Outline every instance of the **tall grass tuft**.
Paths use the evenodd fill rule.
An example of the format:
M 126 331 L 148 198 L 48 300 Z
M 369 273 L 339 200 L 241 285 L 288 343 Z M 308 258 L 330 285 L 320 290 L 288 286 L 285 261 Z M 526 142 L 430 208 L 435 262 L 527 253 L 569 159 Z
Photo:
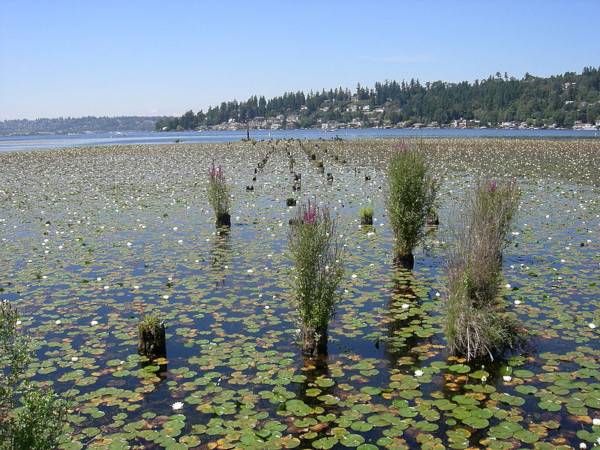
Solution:
M 446 316 L 446 336 L 450 353 L 464 356 L 468 359 L 487 357 L 492 359 L 506 349 L 515 345 L 519 336 L 519 330 L 515 319 L 503 310 L 499 297 L 502 272 L 502 251 L 507 246 L 510 227 L 517 211 L 520 194 L 516 180 L 510 179 L 502 183 L 486 181 L 479 183 L 472 197 L 467 200 L 461 226 L 456 232 L 456 241 L 453 252 L 448 257 L 448 295 L 445 302 Z
M 372 225 L 373 223 L 373 209 L 370 205 L 365 207 L 361 208 L 359 212 L 359 216 L 361 221 L 361 225 Z
M 309 201 L 307 205 L 303 203 L 298 207 L 295 218 L 289 222 L 291 227 L 288 235 L 290 255 L 294 265 L 292 283 L 294 294 L 294 303 L 299 315 L 302 335 L 302 351 L 305 356 L 317 356 L 327 354 L 327 327 L 335 312 L 335 307 L 339 299 L 337 288 L 344 274 L 343 263 L 343 247 L 337 237 L 335 220 L 331 217 L 327 208 L 320 208 Z
M 412 269 L 414 263 L 413 250 L 423 239 L 427 233 L 425 225 L 434 208 L 439 184 L 431 171 L 422 148 L 407 145 L 401 142 L 389 161 L 387 176 L 386 204 L 389 212 L 391 228 L 395 238 L 394 248 L 395 262 L 400 267 Z
M 209 170 L 209 184 L 207 194 L 208 194 L 209 202 L 215 213 L 217 221 L 217 226 L 230 226 L 229 205 L 230 207 L 230 190 L 226 183 L 225 176 L 221 166 L 216 167 L 213 161 Z

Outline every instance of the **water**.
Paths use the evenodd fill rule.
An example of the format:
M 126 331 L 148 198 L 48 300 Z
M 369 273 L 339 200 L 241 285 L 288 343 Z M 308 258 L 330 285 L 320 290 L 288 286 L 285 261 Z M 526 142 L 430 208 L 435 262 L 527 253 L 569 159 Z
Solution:
M 250 138 L 257 140 L 280 139 L 302 139 L 315 140 L 320 138 L 330 140 L 338 137 L 344 139 L 422 138 L 512 138 L 551 139 L 600 138 L 599 132 L 590 131 L 558 130 L 512 130 L 490 129 L 366 129 L 348 130 L 344 129 L 330 132 L 319 130 L 272 130 L 250 131 Z M 70 135 L 0 136 L 0 152 L 6 151 L 29 150 L 66 147 L 139 144 L 170 144 L 178 140 L 185 143 L 208 143 L 238 141 L 246 137 L 246 131 L 207 131 L 203 132 L 179 132 L 159 133 L 155 132 L 111 133 L 101 133 Z

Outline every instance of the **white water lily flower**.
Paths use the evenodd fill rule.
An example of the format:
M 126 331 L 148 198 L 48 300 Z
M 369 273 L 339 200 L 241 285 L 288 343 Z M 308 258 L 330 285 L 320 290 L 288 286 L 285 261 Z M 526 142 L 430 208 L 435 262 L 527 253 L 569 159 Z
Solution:
M 582 449 L 586 449 L 587 447 L 587 445 L 586 444 L 582 442 L 581 444 L 580 442 L 579 448 Z
M 169 295 L 165 295 L 167 294 L 163 295 L 163 299 L 165 299 L 165 300 L 169 298 Z
M 415 376 L 418 377 L 422 376 L 425 373 L 421 370 L 416 370 L 415 372 Z
M 505 286 L 508 290 L 509 288 L 510 290 L 511 286 L 510 284 L 506 284 Z
M 358 277 L 355 273 L 354 275 L 353 273 L 352 278 L 357 278 Z
M 593 425 L 598 426 L 600 426 L 600 418 L 594 418 L 592 422 L 593 422 Z
M 521 303 L 521 301 L 519 300 L 515 300 L 514 303 L 516 305 L 520 305 Z
M 409 305 L 405 303 L 403 305 L 402 303 L 402 308 L 404 309 L 408 309 L 409 307 Z
M 172 406 L 173 410 L 178 410 L 183 408 L 184 404 L 183 402 L 175 402 Z
M 61 324 L 61 320 L 56 320 L 55 323 L 56 325 L 60 325 Z
M 508 375 L 504 375 L 503 378 L 504 381 L 508 382 L 512 380 L 512 377 Z
M 487 378 L 484 374 L 481 378 L 481 380 L 484 384 L 487 380 Z
M 93 320 L 89 323 L 93 326 L 94 326 L 98 324 L 98 321 L 94 320 Z
M 78 357 L 75 356 L 71 358 L 71 361 L 74 362 L 78 361 Z
M 594 323 L 590 323 L 588 324 L 589 328 L 593 329 L 597 327 L 596 326 Z

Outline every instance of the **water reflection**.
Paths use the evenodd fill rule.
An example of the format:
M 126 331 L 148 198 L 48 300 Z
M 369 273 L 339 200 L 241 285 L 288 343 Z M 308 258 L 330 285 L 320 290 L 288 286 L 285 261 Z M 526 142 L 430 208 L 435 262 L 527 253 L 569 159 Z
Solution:
M 144 359 L 140 361 L 140 369 L 146 369 L 149 375 L 149 379 L 154 387 L 153 391 L 157 391 L 163 385 L 167 378 L 168 372 L 168 366 L 166 358 L 157 358 L 153 360 Z M 147 403 L 151 403 L 149 399 Z
M 316 357 L 302 357 L 302 373 L 305 377 L 297 392 L 297 399 L 301 401 L 311 409 L 310 414 L 299 413 L 293 423 L 292 427 L 288 429 L 298 436 L 302 444 L 302 448 L 310 448 L 313 442 L 326 436 L 333 424 L 328 421 L 327 417 L 330 413 L 334 413 L 338 410 L 337 403 L 339 399 L 335 395 L 337 384 L 330 374 L 327 354 Z
M 210 254 L 211 266 L 211 278 L 215 283 L 215 287 L 224 286 L 226 281 L 227 270 L 231 264 L 231 251 L 230 234 L 221 232 L 216 235 L 213 241 Z
M 419 354 L 414 349 L 420 345 L 425 339 L 418 336 L 415 332 L 414 327 L 421 324 L 422 314 L 420 308 L 422 303 L 413 286 L 414 281 L 408 271 L 400 270 L 396 273 L 395 286 L 388 301 L 389 321 L 387 325 L 387 337 L 384 342 L 383 349 L 384 356 L 388 360 L 390 367 L 395 368 L 401 365 L 412 365 L 417 364 L 419 360 Z

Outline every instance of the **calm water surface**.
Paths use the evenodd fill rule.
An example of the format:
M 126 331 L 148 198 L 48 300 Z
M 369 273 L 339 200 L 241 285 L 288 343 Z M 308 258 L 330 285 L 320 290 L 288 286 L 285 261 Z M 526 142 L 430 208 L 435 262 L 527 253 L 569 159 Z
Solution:
M 600 138 L 600 133 L 591 131 L 557 130 L 514 130 L 480 129 L 370 129 L 348 130 L 344 129 L 330 132 L 319 130 L 275 130 L 251 131 L 250 138 L 257 140 L 280 139 L 323 139 L 330 140 L 338 137 L 344 139 L 373 139 L 422 137 L 427 138 L 497 138 L 502 137 L 513 138 L 548 139 Z M 4 136 L 0 136 L 0 152 L 5 151 L 28 150 L 65 147 L 114 145 L 141 144 L 165 144 L 172 143 L 176 140 L 187 143 L 208 143 L 238 141 L 246 137 L 245 131 L 206 131 L 204 132 L 180 132 L 158 133 L 154 132 L 114 133 L 103 133 L 68 135 Z

